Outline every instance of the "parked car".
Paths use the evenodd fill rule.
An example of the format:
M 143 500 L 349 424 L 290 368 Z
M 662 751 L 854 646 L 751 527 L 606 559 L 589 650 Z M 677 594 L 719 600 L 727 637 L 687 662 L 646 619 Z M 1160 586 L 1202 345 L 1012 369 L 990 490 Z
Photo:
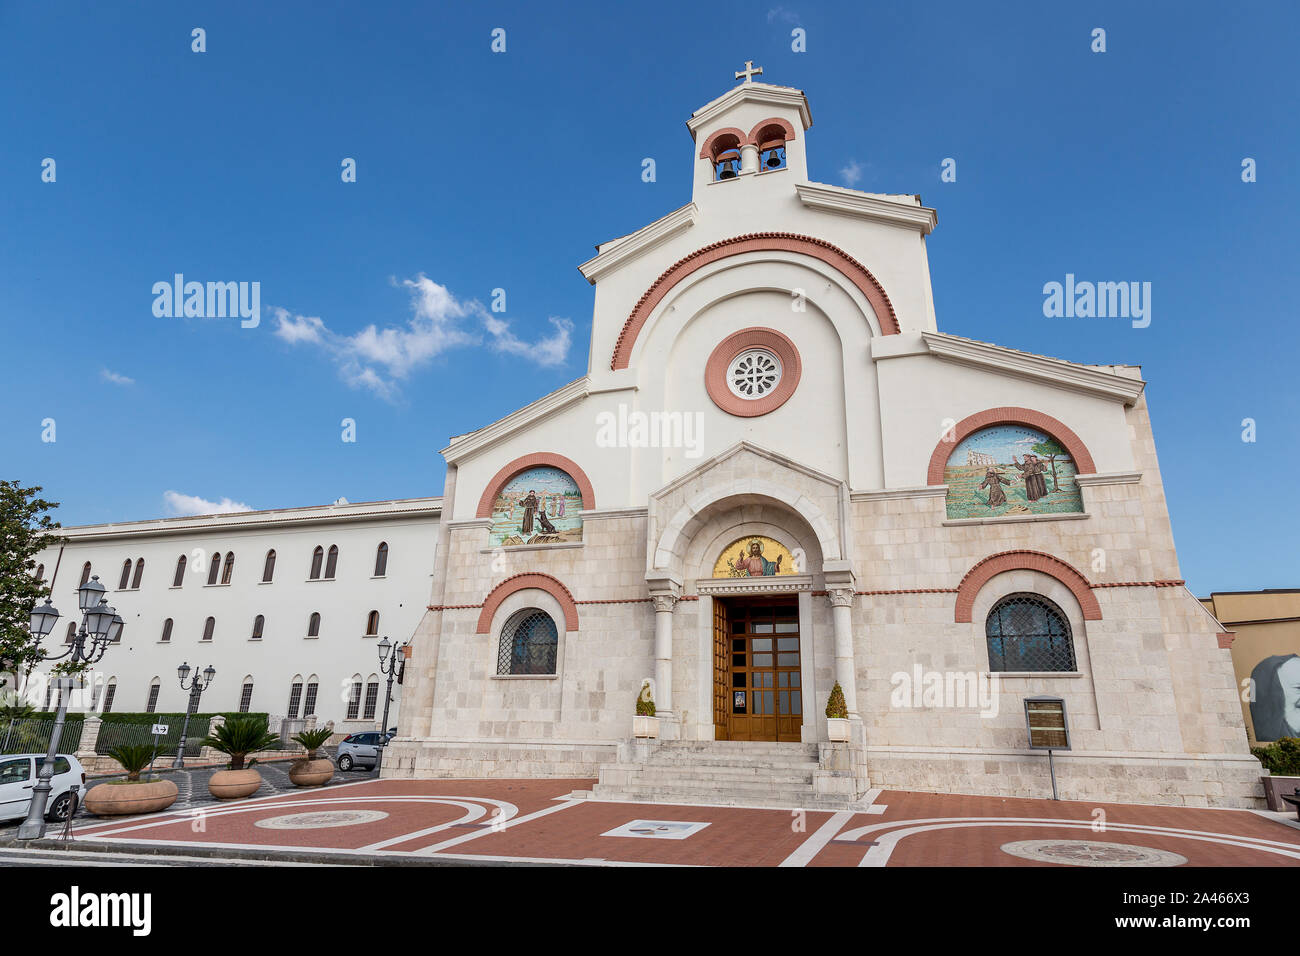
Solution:
M 379 732 L 362 732 L 347 736 L 338 746 L 335 759 L 339 770 L 345 772 L 357 767 L 368 769 L 375 767 L 378 761 L 381 743 L 388 736 Z
M 46 754 L 16 754 L 0 756 L 0 820 L 23 818 L 28 812 L 40 767 Z M 86 781 L 84 769 L 77 759 L 71 755 L 59 754 L 55 758 L 54 774 L 51 779 L 51 792 L 46 811 L 47 820 L 61 822 L 67 818 L 74 794 L 80 796 Z

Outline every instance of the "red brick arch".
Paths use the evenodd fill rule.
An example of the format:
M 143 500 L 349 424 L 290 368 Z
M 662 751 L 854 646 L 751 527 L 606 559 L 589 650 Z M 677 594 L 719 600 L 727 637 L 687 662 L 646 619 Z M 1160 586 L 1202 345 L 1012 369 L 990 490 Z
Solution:
M 1023 425 L 1035 428 L 1055 439 L 1067 450 L 1079 474 L 1096 473 L 1096 468 L 1092 456 L 1077 434 L 1057 419 L 1032 409 L 1017 407 L 998 407 L 985 410 L 966 417 L 955 425 L 951 431 L 954 436 L 952 442 L 941 438 L 932 453 L 927 474 L 927 485 L 939 485 L 944 483 L 944 468 L 955 447 L 968 436 L 982 429 L 996 425 Z
M 528 589 L 537 589 L 545 591 L 557 600 L 563 609 L 566 633 L 580 629 L 576 603 L 568 589 L 557 579 L 544 573 L 526 572 L 508 578 L 492 590 L 485 599 L 478 619 L 476 633 L 490 633 L 492 621 L 498 608 L 506 598 L 518 591 Z
M 1030 550 L 1012 550 L 991 555 L 981 560 L 966 573 L 958 587 L 954 620 L 958 623 L 971 623 L 974 600 L 981 588 L 994 576 L 1007 571 L 1030 570 L 1041 572 L 1058 580 L 1071 590 L 1079 604 L 1085 620 L 1102 620 L 1100 606 L 1087 579 L 1070 564 L 1049 554 Z
M 881 284 L 863 265 L 833 244 L 816 238 L 788 233 L 770 232 L 749 234 L 719 241 L 703 247 L 679 260 L 661 274 L 639 300 L 626 320 L 616 343 L 610 366 L 612 370 L 627 368 L 636 339 L 652 311 L 676 285 L 700 268 L 722 259 L 751 252 L 775 250 L 797 253 L 818 259 L 840 272 L 867 298 L 880 324 L 882 334 L 898 334 L 900 328 L 893 306 Z
M 724 137 L 729 135 L 734 137 L 737 141 L 736 149 L 746 144 L 747 140 L 746 134 L 738 128 L 722 128 L 711 134 L 702 145 L 699 158 L 714 160 L 715 144 Z
M 763 120 L 753 126 L 745 142 L 761 148 L 762 144 L 757 137 L 766 128 L 774 126 L 779 127 L 784 131 L 784 140 L 788 142 L 796 139 L 795 127 L 787 120 L 775 117 Z
M 585 473 L 577 463 L 566 457 L 552 453 L 533 453 L 516 459 L 501 468 L 485 488 L 480 499 L 476 513 L 476 518 L 492 517 L 492 506 L 497 494 L 505 483 L 523 471 L 533 467 L 547 466 L 554 467 L 566 472 L 577 484 L 582 496 L 584 510 L 589 510 L 595 507 L 594 489 Z

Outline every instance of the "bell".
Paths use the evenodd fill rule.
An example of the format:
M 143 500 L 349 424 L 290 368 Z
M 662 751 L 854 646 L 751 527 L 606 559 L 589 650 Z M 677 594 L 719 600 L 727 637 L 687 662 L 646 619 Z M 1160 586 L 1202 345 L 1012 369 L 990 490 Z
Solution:
M 737 177 L 737 172 L 735 169 L 733 160 L 727 160 L 723 162 L 719 177 L 720 180 L 729 180 Z
M 777 150 L 773 149 L 769 153 L 766 165 L 769 168 L 779 168 L 782 164 L 782 159 Z

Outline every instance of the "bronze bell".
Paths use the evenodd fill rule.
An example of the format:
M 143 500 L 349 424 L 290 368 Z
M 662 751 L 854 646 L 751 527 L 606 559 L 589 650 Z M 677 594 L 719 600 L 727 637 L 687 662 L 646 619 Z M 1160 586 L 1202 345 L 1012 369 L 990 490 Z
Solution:
M 782 164 L 782 158 L 776 149 L 770 150 L 766 164 L 768 168 L 779 168 Z
M 719 180 L 727 180 L 736 178 L 738 174 L 735 168 L 735 160 L 724 160 L 722 163 L 722 168 L 719 174 Z

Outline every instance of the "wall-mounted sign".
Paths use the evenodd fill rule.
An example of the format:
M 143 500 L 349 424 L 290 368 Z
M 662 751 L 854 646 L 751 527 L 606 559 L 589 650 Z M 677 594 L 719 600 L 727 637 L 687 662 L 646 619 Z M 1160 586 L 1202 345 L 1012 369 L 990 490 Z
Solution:
M 1068 725 L 1064 699 L 1055 697 L 1032 697 L 1024 700 L 1030 749 L 1063 750 L 1070 750 Z

